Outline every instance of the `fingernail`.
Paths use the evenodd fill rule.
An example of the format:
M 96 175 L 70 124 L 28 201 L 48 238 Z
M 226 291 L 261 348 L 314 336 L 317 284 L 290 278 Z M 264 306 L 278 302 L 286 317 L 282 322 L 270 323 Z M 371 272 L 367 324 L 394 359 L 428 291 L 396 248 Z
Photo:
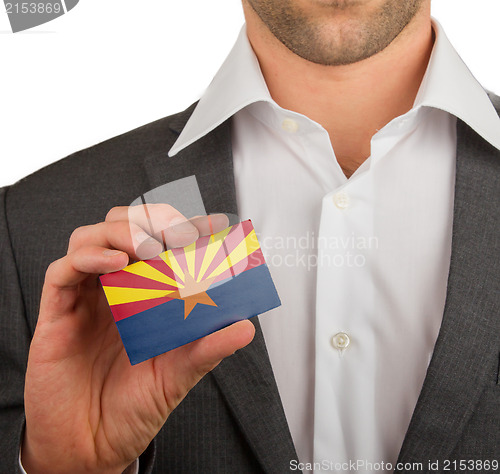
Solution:
M 170 221 L 170 225 L 173 231 L 173 232 L 181 234 L 192 234 L 196 232 L 196 229 L 191 222 L 190 222 L 184 218 L 180 217 L 176 217 Z
M 108 257 L 114 256 L 120 254 L 124 252 L 117 250 L 108 249 L 103 251 L 103 255 L 107 256 Z

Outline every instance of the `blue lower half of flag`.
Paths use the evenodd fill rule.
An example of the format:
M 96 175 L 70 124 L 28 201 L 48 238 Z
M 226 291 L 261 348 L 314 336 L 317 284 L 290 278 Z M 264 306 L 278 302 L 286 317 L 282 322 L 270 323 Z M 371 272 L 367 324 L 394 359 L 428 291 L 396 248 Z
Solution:
M 197 304 L 186 319 L 184 319 L 184 300 L 176 299 L 121 320 L 116 323 L 131 364 L 136 364 L 193 341 L 242 319 L 247 319 L 277 307 L 281 304 L 266 264 L 259 266 L 243 272 L 210 289 L 206 292 L 217 306 Z

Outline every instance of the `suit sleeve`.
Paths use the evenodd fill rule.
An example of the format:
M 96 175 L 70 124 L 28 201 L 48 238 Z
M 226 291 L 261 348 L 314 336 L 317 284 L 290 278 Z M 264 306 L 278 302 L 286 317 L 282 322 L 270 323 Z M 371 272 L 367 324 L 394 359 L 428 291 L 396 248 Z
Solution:
M 25 313 L 22 293 L 19 282 L 19 276 L 13 256 L 6 214 L 6 196 L 9 188 L 0 188 L 0 434 L 0 473 L 20 473 L 18 459 L 20 443 L 24 425 L 24 405 L 23 401 L 25 372 L 31 336 Z
M 24 408 L 24 382 L 30 344 L 32 337 L 32 332 L 27 320 L 19 276 L 11 243 L 6 206 L 6 202 L 9 188 L 0 188 L 0 474 L 23 474 L 19 461 L 20 445 L 25 423 Z M 140 458 L 139 467 L 140 474 L 148 474 L 153 471 L 155 446 L 154 440 Z

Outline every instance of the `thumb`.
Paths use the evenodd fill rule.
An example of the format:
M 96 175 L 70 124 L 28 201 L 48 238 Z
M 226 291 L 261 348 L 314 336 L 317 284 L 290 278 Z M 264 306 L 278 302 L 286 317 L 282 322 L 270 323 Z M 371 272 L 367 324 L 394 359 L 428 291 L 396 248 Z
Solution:
M 242 320 L 197 341 L 188 353 L 188 359 L 192 365 L 192 369 L 206 373 L 212 369 L 224 358 L 231 355 L 236 351 L 248 345 L 253 339 L 255 332 L 255 326 L 248 320 Z
M 156 377 L 161 377 L 164 397 L 167 405 L 171 410 L 177 406 L 190 389 L 194 387 L 203 376 L 218 365 L 221 360 L 249 344 L 253 339 L 255 332 L 255 326 L 248 320 L 242 320 L 216 332 L 155 358 L 155 367 Z

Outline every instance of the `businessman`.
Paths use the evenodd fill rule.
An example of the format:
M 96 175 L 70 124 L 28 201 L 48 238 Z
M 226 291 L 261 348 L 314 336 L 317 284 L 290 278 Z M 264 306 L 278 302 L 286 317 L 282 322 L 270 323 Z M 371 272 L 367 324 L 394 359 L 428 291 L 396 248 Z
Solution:
M 246 23 L 230 55 L 199 103 L 182 112 L 75 154 L 2 191 L 0 233 L 2 305 L 0 311 L 2 472 L 135 472 L 316 472 L 376 471 L 437 472 L 465 464 L 478 473 L 498 468 L 500 437 L 500 342 L 498 246 L 500 139 L 499 99 L 488 95 L 472 77 L 430 14 L 430 0 L 243 0 Z M 150 234 L 139 212 L 125 206 L 152 188 L 195 174 L 207 209 L 251 217 L 260 236 L 283 306 L 251 322 L 245 321 L 134 367 L 130 366 L 97 279 L 98 274 L 119 270 L 136 258 L 156 255 L 161 249 L 159 234 Z M 193 225 L 167 203 L 147 208 L 157 228 L 169 228 L 176 245 L 190 243 L 207 230 L 200 223 Z

